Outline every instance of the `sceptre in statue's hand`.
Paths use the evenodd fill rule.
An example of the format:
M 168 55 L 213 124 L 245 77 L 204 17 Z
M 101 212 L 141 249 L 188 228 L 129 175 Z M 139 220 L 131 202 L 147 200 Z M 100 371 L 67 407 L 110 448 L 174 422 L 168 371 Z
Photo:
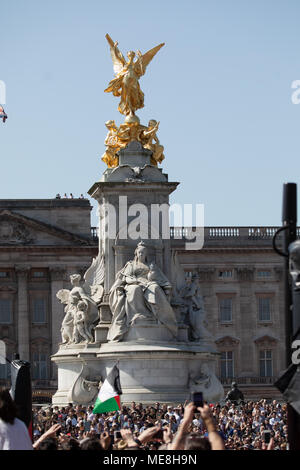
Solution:
M 139 83 L 140 77 L 145 74 L 146 68 L 152 59 L 165 43 L 162 43 L 143 54 L 139 51 L 137 53 L 137 59 L 134 63 L 135 52 L 131 51 L 127 52 L 128 61 L 126 61 L 123 55 L 117 47 L 118 43 L 113 41 L 107 33 L 106 38 L 110 46 L 111 55 L 113 63 L 113 66 L 116 77 L 110 81 L 109 86 L 103 91 L 108 92 L 112 92 L 114 96 L 120 96 L 121 98 L 118 108 L 120 113 L 126 115 L 125 122 L 139 122 L 139 118 L 135 114 L 136 110 L 144 107 L 144 94 L 141 89 Z

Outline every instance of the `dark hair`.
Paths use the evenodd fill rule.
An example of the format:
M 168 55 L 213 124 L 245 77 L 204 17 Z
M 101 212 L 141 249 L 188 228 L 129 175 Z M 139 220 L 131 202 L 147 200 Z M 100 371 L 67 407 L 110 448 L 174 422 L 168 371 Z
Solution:
M 58 450 L 58 446 L 56 438 L 50 437 L 47 438 L 39 444 L 38 449 L 39 450 L 50 450 L 50 451 L 54 450 Z
M 80 445 L 80 449 L 83 450 L 87 450 L 102 451 L 103 449 L 98 439 L 90 438 L 86 438 L 88 439 L 84 439 Z
M 209 441 L 206 437 L 202 437 L 198 435 L 200 434 L 195 433 L 191 433 L 186 437 L 185 444 L 185 450 L 211 450 L 211 445 Z
M 71 437 L 71 438 L 67 440 L 68 441 L 62 443 L 62 450 L 75 451 L 80 450 L 80 445 L 78 441 L 74 438 Z
M 14 419 L 15 419 L 17 415 L 17 411 L 16 406 L 10 394 L 8 389 L 4 388 L 0 388 L 0 418 L 4 421 L 11 424 L 14 424 Z

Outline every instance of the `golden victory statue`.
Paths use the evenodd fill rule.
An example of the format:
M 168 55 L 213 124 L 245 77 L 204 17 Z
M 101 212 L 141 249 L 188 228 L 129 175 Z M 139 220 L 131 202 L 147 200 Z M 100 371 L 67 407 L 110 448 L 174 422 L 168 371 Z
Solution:
M 145 74 L 146 68 L 155 55 L 165 45 L 162 43 L 143 54 L 138 50 L 136 55 L 132 50 L 127 53 L 128 61 L 126 61 L 123 55 L 118 48 L 118 43 L 113 41 L 107 33 L 106 38 L 109 43 L 114 70 L 116 77 L 110 81 L 109 86 L 103 91 L 108 92 L 112 92 L 114 96 L 121 97 L 118 109 L 120 113 L 126 116 L 124 123 L 117 127 L 114 120 L 106 121 L 106 126 L 109 131 L 105 140 L 106 150 L 101 159 L 111 168 L 118 166 L 118 157 L 117 152 L 122 148 L 126 147 L 130 141 L 135 140 L 141 142 L 144 147 L 152 150 L 151 164 L 156 165 L 161 162 L 164 158 L 163 152 L 164 148 L 160 143 L 156 135 L 159 124 L 156 120 L 152 119 L 149 122 L 148 127 L 140 125 L 140 120 L 135 114 L 136 110 L 144 107 L 144 94 L 141 89 L 139 83 L 139 78 Z M 133 60 L 137 56 L 136 62 Z
M 109 86 L 103 91 L 108 92 L 112 92 L 114 96 L 120 96 L 121 98 L 118 109 L 120 113 L 126 115 L 125 122 L 133 122 L 138 119 L 135 115 L 136 110 L 144 107 L 144 94 L 141 89 L 139 83 L 140 77 L 144 75 L 147 66 L 156 54 L 164 45 L 164 43 L 162 43 L 142 55 L 138 49 L 137 54 L 137 59 L 134 63 L 135 53 L 136 52 L 130 51 L 127 54 L 128 59 L 127 63 L 123 55 L 117 47 L 118 43 L 113 41 L 107 33 L 106 38 L 110 46 L 111 55 L 113 63 L 113 66 L 116 77 L 110 81 Z

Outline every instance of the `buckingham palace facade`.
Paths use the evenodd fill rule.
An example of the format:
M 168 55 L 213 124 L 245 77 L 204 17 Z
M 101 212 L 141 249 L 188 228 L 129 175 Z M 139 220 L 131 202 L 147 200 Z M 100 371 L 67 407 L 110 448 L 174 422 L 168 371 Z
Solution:
M 55 199 L 0 200 L 0 338 L 6 345 L 6 356 L 10 361 L 17 352 L 20 358 L 31 362 L 33 392 L 36 402 L 45 402 L 56 390 L 56 367 L 50 359 L 52 354 L 56 353 L 61 339 L 60 330 L 65 308 L 56 297 L 57 290 L 70 288 L 69 276 L 74 273 L 83 274 L 98 251 L 97 230 L 90 225 L 92 207 L 88 199 Z M 226 391 L 234 379 L 248 399 L 281 397 L 272 384 L 285 367 L 284 306 L 284 285 L 282 260 L 272 249 L 272 239 L 277 227 L 204 227 L 204 247 L 200 250 L 186 250 L 184 240 L 187 229 L 171 227 L 170 235 L 172 248 L 176 250 L 187 276 L 197 275 L 200 279 L 209 329 L 214 336 L 219 353 L 218 373 Z M 0 384 L 10 386 L 10 368 L 7 364 L 0 364 Z

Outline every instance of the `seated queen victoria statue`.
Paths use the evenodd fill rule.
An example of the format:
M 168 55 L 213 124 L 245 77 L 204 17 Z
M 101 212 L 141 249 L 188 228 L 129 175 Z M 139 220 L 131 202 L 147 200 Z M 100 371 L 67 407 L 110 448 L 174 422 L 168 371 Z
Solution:
M 167 278 L 157 266 L 148 262 L 147 253 L 147 248 L 142 241 L 137 246 L 135 253 L 134 260 L 127 262 L 123 269 L 117 273 L 115 282 L 110 291 L 109 302 L 112 314 L 112 322 L 108 334 L 108 340 L 117 342 L 123 340 L 125 335 L 134 324 L 139 321 L 161 324 L 165 326 L 172 334 L 175 340 L 177 336 L 177 324 L 175 314 L 170 304 L 170 299 L 172 287 Z

